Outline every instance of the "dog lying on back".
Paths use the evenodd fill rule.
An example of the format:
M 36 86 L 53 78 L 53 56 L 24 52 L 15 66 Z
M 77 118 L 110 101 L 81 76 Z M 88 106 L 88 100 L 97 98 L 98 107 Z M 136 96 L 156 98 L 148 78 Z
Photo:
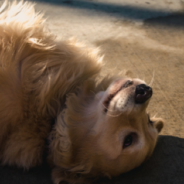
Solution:
M 100 80 L 98 78 L 102 64 L 102 58 L 98 56 L 98 51 L 94 49 L 88 49 L 75 41 L 56 41 L 49 31 L 45 29 L 43 24 L 42 15 L 36 14 L 32 5 L 28 3 L 13 3 L 10 7 L 6 7 L 6 4 L 2 4 L 0 18 L 0 160 L 2 164 L 15 165 L 28 169 L 42 163 L 43 158 L 43 154 L 48 153 L 48 162 L 52 168 L 52 175 L 54 183 L 58 184 L 59 182 L 64 180 L 75 183 L 82 182 L 86 179 L 101 176 L 115 176 L 128 171 L 138 166 L 151 156 L 157 141 L 158 134 L 161 130 L 163 126 L 162 120 L 158 118 L 150 119 L 146 111 L 150 99 L 152 95 L 152 89 L 139 79 L 134 79 L 118 76 L 106 77 Z

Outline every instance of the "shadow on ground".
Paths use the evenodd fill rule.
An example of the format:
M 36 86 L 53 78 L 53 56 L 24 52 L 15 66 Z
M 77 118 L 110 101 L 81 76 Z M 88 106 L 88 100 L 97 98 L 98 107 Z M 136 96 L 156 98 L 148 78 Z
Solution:
M 107 14 L 111 16 L 113 16 L 121 18 L 125 18 L 133 20 L 143 20 L 150 17 L 162 17 L 167 15 L 170 14 L 170 11 L 166 9 L 164 10 L 160 10 L 151 8 L 151 4 L 150 3 L 150 8 L 142 7 L 139 5 L 135 3 L 135 5 L 121 5 L 111 3 L 103 2 L 97 2 L 82 0 L 34 0 L 34 2 L 38 2 L 62 6 L 71 8 L 80 9 L 78 10 L 86 9 L 84 10 L 94 11 Z M 167 26 L 171 26 L 176 27 L 177 25 L 174 21 Z M 184 16 L 182 13 L 178 13 L 180 14 L 176 14 L 176 16 Z M 184 27 L 184 24 L 180 24 L 180 26 Z M 181 7 L 183 7 L 183 4 L 181 4 Z M 159 23 L 161 23 L 160 20 Z M 31 1 L 33 0 L 28 0 Z
M 145 22 L 148 26 L 149 25 L 155 26 L 159 25 L 165 27 L 163 26 L 167 26 L 169 28 L 175 27 L 176 28 L 184 28 L 184 13 L 182 12 L 178 13 L 177 13 L 163 17 L 159 17 L 147 19 Z
M 179 138 L 170 136 L 160 136 L 155 150 L 152 156 L 148 161 L 138 168 L 128 173 L 112 179 L 113 180 L 102 179 L 94 183 L 95 184 L 127 184 L 162 184 L 166 183 L 169 184 L 173 183 L 176 184 L 180 184 L 184 183 L 184 168 L 182 163 L 184 163 L 184 139 Z M 20 180 L 22 184 L 52 184 L 50 173 L 50 169 L 45 165 L 32 169 L 29 171 L 23 171 L 22 169 L 18 169 L 13 167 L 4 166 L 0 166 L 0 174 L 1 172 L 0 183 L 3 184 L 20 184 Z

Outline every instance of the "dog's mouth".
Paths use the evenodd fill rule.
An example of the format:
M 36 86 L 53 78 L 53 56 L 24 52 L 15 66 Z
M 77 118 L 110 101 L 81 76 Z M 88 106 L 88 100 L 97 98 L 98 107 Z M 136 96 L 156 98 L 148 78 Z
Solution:
M 116 81 L 114 85 L 116 85 L 115 86 L 112 91 L 108 94 L 103 103 L 104 107 L 104 112 L 107 112 L 109 107 L 110 103 L 115 96 L 121 91 L 124 89 L 129 87 L 133 85 L 134 82 L 132 80 L 128 80 L 125 82 L 124 82 L 120 80 L 118 81 Z M 135 86 L 134 99 L 135 104 L 142 104 L 148 100 L 152 95 L 152 88 L 144 84 L 140 84 Z
M 115 96 L 122 90 L 126 88 L 127 88 L 133 84 L 133 81 L 130 80 L 126 81 L 126 82 L 122 84 L 122 82 L 120 81 L 115 82 L 117 83 L 117 87 L 115 87 L 115 89 L 108 95 L 107 96 L 104 101 L 103 104 L 105 108 L 104 111 L 107 112 L 108 110 L 108 106 L 109 108 L 110 103 Z

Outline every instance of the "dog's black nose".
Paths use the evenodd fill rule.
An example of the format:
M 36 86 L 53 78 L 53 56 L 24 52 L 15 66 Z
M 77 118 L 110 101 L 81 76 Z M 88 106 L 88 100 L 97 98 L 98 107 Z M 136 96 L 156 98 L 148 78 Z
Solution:
M 152 95 L 152 88 L 144 84 L 141 84 L 136 86 L 135 95 L 135 103 L 140 104 L 146 102 Z

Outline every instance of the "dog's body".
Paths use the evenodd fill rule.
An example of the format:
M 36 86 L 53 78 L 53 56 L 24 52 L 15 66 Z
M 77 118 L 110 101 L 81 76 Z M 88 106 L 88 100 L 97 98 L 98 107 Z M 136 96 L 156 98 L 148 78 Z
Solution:
M 117 77 L 105 78 L 97 83 L 97 77 L 101 68 L 101 59 L 98 55 L 96 50 L 92 49 L 90 50 L 74 41 L 63 41 L 57 42 L 54 38 L 43 26 L 42 16 L 35 13 L 33 8 L 30 4 L 14 3 L 9 9 L 3 8 L 0 17 L 0 159 L 3 164 L 16 165 L 27 168 L 42 164 L 43 154 L 48 146 L 48 160 L 53 168 L 53 178 L 55 183 L 65 180 L 73 182 L 82 181 L 82 178 L 100 175 L 115 176 L 123 172 L 126 172 L 138 166 L 147 158 L 151 155 L 156 143 L 158 132 L 162 127 L 162 121 L 154 119 L 155 123 L 149 120 L 146 111 L 151 92 L 142 100 L 141 93 L 137 94 L 139 90 L 137 86 L 144 86 L 145 82 L 138 79 L 121 78 Z M 56 121 L 55 122 L 52 128 L 52 121 Z M 79 176 L 80 180 L 76 180 Z

